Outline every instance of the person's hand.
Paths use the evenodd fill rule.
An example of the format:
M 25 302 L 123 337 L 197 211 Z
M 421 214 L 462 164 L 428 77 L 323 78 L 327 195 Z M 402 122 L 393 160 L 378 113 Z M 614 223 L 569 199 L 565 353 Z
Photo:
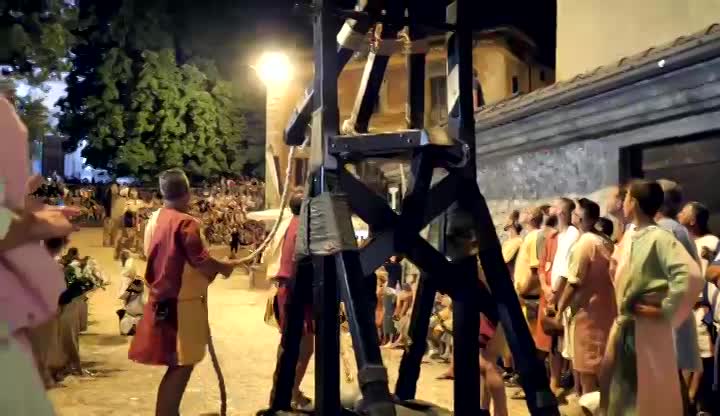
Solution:
M 66 237 L 74 231 L 77 231 L 77 227 L 70 222 L 63 210 L 47 208 L 32 213 L 28 213 L 29 231 L 34 240 L 46 240 Z
M 231 264 L 231 262 L 224 262 L 220 268 L 219 273 L 222 277 L 226 278 L 230 277 L 235 268 L 236 267 Z
M 554 294 L 551 287 L 548 285 L 542 285 L 541 287 L 543 295 L 545 299 L 548 304 L 552 303 L 552 302 L 554 298 Z
M 42 209 L 56 211 L 60 213 L 70 220 L 80 215 L 82 211 L 80 208 L 71 206 L 55 206 L 43 205 Z
M 663 317 L 662 310 L 660 307 L 656 306 L 641 304 L 636 304 L 634 307 L 634 313 L 638 316 L 648 318 L 657 319 Z

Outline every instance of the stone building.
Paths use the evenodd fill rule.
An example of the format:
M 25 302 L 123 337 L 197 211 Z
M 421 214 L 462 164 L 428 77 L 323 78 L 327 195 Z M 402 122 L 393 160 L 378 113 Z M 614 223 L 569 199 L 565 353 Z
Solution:
M 720 25 L 710 23 L 720 17 L 720 3 L 712 1 L 639 0 L 631 2 L 558 0 L 557 83 L 517 98 L 486 106 L 476 113 L 478 180 L 497 222 L 501 222 L 510 210 L 561 196 L 589 196 L 600 202 L 609 187 L 636 177 L 673 179 L 682 184 L 688 199 L 701 201 L 711 209 L 714 229 L 720 231 L 720 195 L 712 184 L 720 175 Z
M 537 60 L 537 48 L 534 42 L 522 32 L 512 27 L 499 27 L 475 34 L 474 63 L 482 93 L 482 100 L 488 104 L 499 102 L 514 96 L 525 94 L 554 82 L 554 71 Z M 285 172 L 288 148 L 283 144 L 283 131 L 293 110 L 312 81 L 313 66 L 311 53 L 305 52 L 294 55 L 295 79 L 288 85 L 268 85 L 266 165 L 268 189 L 267 194 L 268 208 L 277 206 Z M 408 92 L 407 81 L 407 64 L 404 54 L 395 54 L 389 61 L 384 80 L 370 125 L 370 131 L 391 131 L 406 128 L 405 113 Z M 446 58 L 444 38 L 434 38 L 426 60 L 426 81 L 425 85 L 426 125 L 436 125 L 447 117 Z M 356 56 L 345 68 L 338 81 L 339 106 L 341 123 L 350 117 L 365 67 L 365 58 Z M 307 172 L 307 152 L 300 151 L 297 155 L 297 159 L 291 175 L 292 185 L 301 185 Z

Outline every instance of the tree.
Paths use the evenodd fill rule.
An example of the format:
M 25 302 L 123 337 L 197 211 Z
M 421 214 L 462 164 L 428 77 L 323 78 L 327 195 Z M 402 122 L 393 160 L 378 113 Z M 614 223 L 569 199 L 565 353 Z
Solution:
M 32 83 L 39 83 L 51 77 L 59 77 L 59 73 L 67 68 L 66 55 L 74 41 L 71 31 L 76 23 L 76 9 L 72 0 L 0 0 L 0 64 L 5 66 L 4 72 L 15 77 L 21 77 Z
M 82 152 L 89 164 L 97 168 L 104 168 L 117 175 L 131 175 L 144 180 L 150 179 L 163 169 L 180 166 L 197 179 L 250 172 L 257 162 L 256 148 L 247 144 L 244 137 L 245 121 L 236 95 L 228 82 L 224 81 L 211 60 L 195 57 L 187 62 L 178 62 L 177 36 L 173 33 L 172 6 L 164 0 L 142 1 L 127 0 L 113 4 L 103 4 L 102 8 L 80 8 L 81 23 L 76 35 L 80 42 L 73 50 L 72 69 L 67 78 L 68 95 L 58 103 L 62 111 L 59 129 L 68 136 L 66 151 L 74 150 L 84 139 L 89 143 Z
M 27 96 L 17 97 L 17 103 L 18 113 L 23 121 L 28 131 L 28 139 L 31 141 L 42 141 L 46 134 L 50 133 L 52 129 L 49 123 L 48 110 L 44 104 L 42 98 L 33 98 L 29 93 Z

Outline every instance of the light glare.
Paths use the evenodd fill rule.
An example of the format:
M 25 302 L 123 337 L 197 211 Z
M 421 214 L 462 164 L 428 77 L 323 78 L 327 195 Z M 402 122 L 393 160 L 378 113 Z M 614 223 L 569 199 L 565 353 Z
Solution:
M 258 75 L 266 85 L 270 85 L 274 83 L 285 82 L 289 81 L 292 77 L 292 66 L 288 57 L 286 54 L 279 52 L 266 52 L 261 57 L 256 68 Z

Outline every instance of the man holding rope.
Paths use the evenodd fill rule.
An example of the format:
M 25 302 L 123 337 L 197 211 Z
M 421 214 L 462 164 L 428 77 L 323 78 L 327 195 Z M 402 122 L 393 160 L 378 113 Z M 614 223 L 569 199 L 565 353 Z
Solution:
M 292 215 L 279 246 L 280 250 L 277 257 L 277 271 L 273 268 L 273 280 L 277 288 L 277 292 L 274 301 L 274 312 L 281 331 L 286 321 L 286 308 L 289 297 L 289 289 L 296 274 L 298 266 L 295 255 L 295 248 L 300 220 L 300 214 L 303 197 L 301 190 L 296 190 L 288 202 Z M 312 410 L 312 400 L 304 395 L 299 388 L 314 352 L 314 333 L 313 314 L 311 305 L 307 305 L 304 309 L 304 320 L 303 333 L 300 346 L 300 352 L 296 368 L 295 379 L 292 395 L 292 407 L 300 410 Z M 279 358 L 282 347 L 280 345 L 277 353 Z M 273 380 L 278 380 L 276 374 Z
M 187 214 L 190 204 L 190 189 L 188 179 L 182 170 L 172 169 L 160 174 L 159 185 L 165 206 L 152 214 L 145 229 L 144 251 L 147 258 L 146 283 L 149 288 L 149 298 L 129 350 L 129 359 L 143 364 L 168 366 L 167 370 L 159 386 L 156 407 L 156 416 L 177 416 L 182 398 L 195 364 L 199 363 L 203 358 L 210 339 L 207 303 L 207 290 L 217 274 L 229 277 L 233 270 L 243 263 L 238 260 L 221 261 L 211 257 L 202 239 L 198 220 Z

